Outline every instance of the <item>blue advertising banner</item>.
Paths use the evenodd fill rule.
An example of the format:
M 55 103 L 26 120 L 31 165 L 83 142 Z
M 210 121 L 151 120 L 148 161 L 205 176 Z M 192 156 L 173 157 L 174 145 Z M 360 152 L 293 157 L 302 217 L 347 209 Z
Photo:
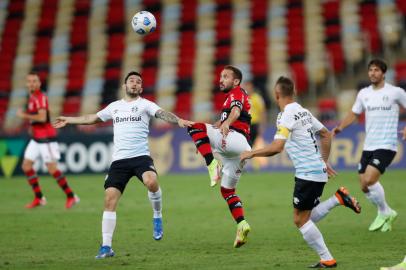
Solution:
M 66 173 L 74 174 L 87 173 L 105 173 L 110 165 L 113 146 L 111 134 L 107 135 L 96 134 L 92 135 L 81 134 L 65 136 L 62 131 L 59 141 L 61 156 L 59 163 L 61 169 Z M 196 153 L 196 148 L 185 129 L 157 130 L 152 130 L 149 141 L 151 153 L 157 169 L 160 174 L 173 173 L 190 173 L 205 172 L 206 170 L 203 158 Z M 352 125 L 336 137 L 333 141 L 330 158 L 331 165 L 338 170 L 356 170 L 362 151 L 365 134 L 363 125 Z M 2 138 L 0 142 L 0 154 L 1 176 L 11 177 L 15 175 L 22 175 L 21 164 L 28 139 Z M 292 164 L 287 154 L 284 152 L 279 155 L 273 157 L 256 160 L 248 164 L 247 171 L 254 167 L 263 171 L 293 171 Z M 399 168 L 406 169 L 406 159 L 404 153 L 405 143 L 399 139 L 398 152 L 390 168 Z M 265 135 L 265 143 L 271 142 L 276 128 L 267 128 Z M 36 162 L 36 169 L 41 173 L 47 173 L 44 164 Z

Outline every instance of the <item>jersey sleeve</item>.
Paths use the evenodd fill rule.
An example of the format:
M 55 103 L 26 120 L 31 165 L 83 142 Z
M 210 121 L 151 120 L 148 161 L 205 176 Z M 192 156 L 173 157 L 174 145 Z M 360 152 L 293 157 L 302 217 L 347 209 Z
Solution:
M 399 104 L 404 108 L 406 108 L 406 92 L 405 90 L 401 88 L 397 88 L 398 90 L 398 95 L 397 99 Z
M 288 139 L 290 133 L 293 129 L 295 123 L 294 116 L 291 112 L 287 111 L 283 112 L 285 113 L 282 113 L 281 117 L 277 122 L 277 129 L 274 139 L 284 139 L 284 140 Z
M 108 120 L 112 119 L 111 106 L 111 104 L 110 104 L 103 109 L 98 112 L 97 111 L 97 116 L 104 122 L 108 121 Z
M 47 96 L 42 94 L 42 95 L 39 96 L 35 103 L 36 103 L 37 110 L 43 109 L 47 110 L 48 108 L 48 101 Z
M 155 115 L 157 111 L 163 109 L 160 107 L 155 103 L 151 101 L 146 101 L 148 102 L 148 106 L 147 104 L 146 109 L 148 113 L 151 117 L 155 117 Z
M 317 132 L 326 127 L 317 119 L 317 118 L 312 115 L 312 128 L 314 132 Z
M 44 95 L 40 98 L 39 102 L 39 106 L 38 109 L 43 109 L 48 110 L 48 97 L 45 95 Z
M 229 98 L 229 108 L 231 109 L 236 106 L 237 107 L 242 111 L 243 110 L 244 102 L 244 97 L 241 91 L 237 91 L 239 92 L 235 92 L 229 95 L 228 100 Z
M 364 109 L 361 98 L 362 92 L 363 91 L 360 91 L 357 96 L 354 105 L 353 103 L 352 112 L 354 112 L 356 114 L 361 114 L 364 110 Z

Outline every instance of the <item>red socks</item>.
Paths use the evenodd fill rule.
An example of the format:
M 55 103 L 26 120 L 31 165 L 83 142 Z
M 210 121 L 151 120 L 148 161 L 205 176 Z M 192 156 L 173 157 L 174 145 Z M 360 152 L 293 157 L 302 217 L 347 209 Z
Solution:
M 53 176 L 57 181 L 58 185 L 61 187 L 65 194 L 69 197 L 74 197 L 74 195 L 72 191 L 68 185 L 67 180 L 66 182 L 66 177 L 63 175 L 61 171 L 57 170 L 53 175 Z
M 235 193 L 235 189 L 229 189 L 222 187 L 221 188 L 221 193 L 223 197 L 226 201 L 229 207 L 231 213 L 233 217 L 236 221 L 238 223 L 245 219 L 244 216 L 244 212 L 242 203 L 240 199 Z
M 41 189 L 38 182 L 38 177 L 36 173 L 33 169 L 32 169 L 25 173 L 27 177 L 28 182 L 31 186 L 36 198 L 42 198 L 43 196 Z
M 191 137 L 195 144 L 200 154 L 205 158 L 206 164 L 207 166 L 211 163 L 214 158 L 210 144 L 210 141 L 207 135 L 207 132 L 206 125 L 202 123 L 195 123 L 195 124 L 188 128 L 188 133 Z

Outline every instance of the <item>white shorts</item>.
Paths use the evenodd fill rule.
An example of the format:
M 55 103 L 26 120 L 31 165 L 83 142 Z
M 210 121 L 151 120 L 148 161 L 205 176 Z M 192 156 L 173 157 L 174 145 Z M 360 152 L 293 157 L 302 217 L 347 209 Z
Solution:
M 238 132 L 231 130 L 230 131 L 226 138 L 224 138 L 219 129 L 212 126 L 213 125 L 206 124 L 207 132 L 213 152 L 213 153 L 217 153 L 220 157 L 223 165 L 222 173 L 221 186 L 227 188 L 235 188 L 241 176 L 243 168 L 243 164 L 240 163 L 240 154 L 244 151 L 252 150 L 251 149 L 245 136 Z
M 46 163 L 50 163 L 55 162 L 60 159 L 60 155 L 59 146 L 57 142 L 38 143 L 32 139 L 31 139 L 28 145 L 25 150 L 24 157 L 24 159 L 28 159 L 32 161 L 36 161 L 39 157 L 41 157 L 43 162 Z

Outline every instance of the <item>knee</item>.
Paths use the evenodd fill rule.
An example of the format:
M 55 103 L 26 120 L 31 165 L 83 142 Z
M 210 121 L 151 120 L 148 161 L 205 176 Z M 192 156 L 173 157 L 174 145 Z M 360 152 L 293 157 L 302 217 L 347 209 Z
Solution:
M 360 184 L 362 192 L 367 193 L 369 192 L 368 185 L 366 183 L 362 183 L 362 181 Z
M 22 165 L 21 167 L 24 173 L 26 173 L 32 169 L 32 165 L 31 162 L 29 162 L 23 161 Z
M 145 177 L 144 181 L 143 179 L 144 184 L 150 192 L 155 192 L 159 189 L 159 185 L 156 177 L 150 176 L 149 177 Z
M 299 228 L 303 225 L 300 218 L 296 216 L 294 216 L 293 221 L 293 222 L 297 228 Z
M 364 176 L 360 178 L 360 185 L 361 189 L 364 193 L 368 193 L 369 191 L 368 187 L 374 184 L 374 182 L 372 178 L 367 176 Z
M 55 174 L 56 170 L 55 168 L 48 168 L 48 170 L 49 174 L 53 176 Z
M 150 181 L 152 182 L 148 182 L 148 184 L 146 184 L 147 189 L 151 192 L 155 192 L 158 191 L 159 187 L 158 182 L 156 181 Z
M 47 166 L 49 174 L 54 175 L 57 170 L 57 167 L 53 165 L 49 165 Z
M 108 211 L 115 211 L 115 210 L 117 203 L 117 197 L 112 194 L 106 193 L 105 198 L 105 210 Z
M 301 228 L 310 218 L 310 213 L 309 211 L 309 215 L 303 214 L 305 213 L 301 214 L 294 214 L 293 219 L 293 221 L 295 225 L 297 228 Z

